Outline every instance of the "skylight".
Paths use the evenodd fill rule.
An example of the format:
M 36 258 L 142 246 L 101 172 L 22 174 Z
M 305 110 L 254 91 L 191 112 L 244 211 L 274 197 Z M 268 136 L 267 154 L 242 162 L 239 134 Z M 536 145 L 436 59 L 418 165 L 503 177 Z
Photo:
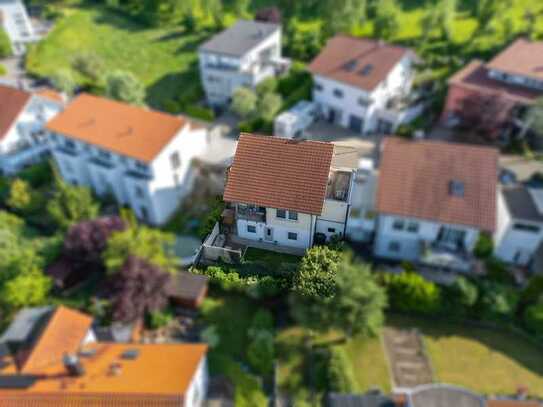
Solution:
M 361 76 L 365 76 L 369 75 L 372 71 L 373 69 L 373 65 L 369 64 L 366 64 L 359 72 L 359 73 Z
M 449 184 L 449 194 L 452 196 L 459 197 L 463 197 L 464 195 L 464 183 L 460 181 L 456 180 L 452 180 Z

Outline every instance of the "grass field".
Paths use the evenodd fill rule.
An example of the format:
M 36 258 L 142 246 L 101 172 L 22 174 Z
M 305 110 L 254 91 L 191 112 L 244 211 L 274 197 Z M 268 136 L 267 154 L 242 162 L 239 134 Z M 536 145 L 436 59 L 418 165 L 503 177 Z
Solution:
M 406 318 L 392 318 L 389 323 L 395 326 L 417 327 L 422 331 L 427 349 L 433 366 L 437 381 L 455 384 L 486 394 L 514 394 L 519 386 L 527 386 L 530 394 L 543 398 L 543 347 L 537 347 L 518 336 L 492 330 L 480 329 L 462 325 Z
M 178 27 L 149 29 L 136 23 L 122 15 L 98 6 L 86 5 L 67 9 L 65 15 L 56 22 L 55 27 L 45 40 L 33 47 L 28 54 L 26 66 L 29 72 L 41 76 L 48 76 L 62 68 L 70 68 L 75 56 L 83 52 L 93 52 L 103 59 L 106 72 L 118 69 L 131 71 L 147 86 L 147 102 L 154 107 L 162 108 L 165 101 L 175 98 L 191 92 L 196 92 L 199 86 L 196 48 L 208 37 L 209 33 L 193 34 L 186 34 Z

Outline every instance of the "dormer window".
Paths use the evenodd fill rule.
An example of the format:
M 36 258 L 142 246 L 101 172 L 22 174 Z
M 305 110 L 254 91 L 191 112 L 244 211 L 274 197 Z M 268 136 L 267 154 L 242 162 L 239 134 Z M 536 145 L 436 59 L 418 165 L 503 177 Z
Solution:
M 456 180 L 452 180 L 449 184 L 449 193 L 451 196 L 460 197 L 464 197 L 465 187 L 463 182 Z

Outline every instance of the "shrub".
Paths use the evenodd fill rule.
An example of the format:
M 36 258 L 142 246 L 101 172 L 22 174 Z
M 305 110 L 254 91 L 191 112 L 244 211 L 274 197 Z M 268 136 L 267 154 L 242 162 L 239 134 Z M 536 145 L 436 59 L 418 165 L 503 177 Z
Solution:
M 475 256 L 481 259 L 485 259 L 489 258 L 492 254 L 494 250 L 494 246 L 492 238 L 488 233 L 481 233 L 475 246 L 474 251 Z
M 68 95 L 72 95 L 76 87 L 76 83 L 71 71 L 67 69 L 59 69 L 50 77 L 51 81 L 55 89 Z
M 299 267 L 293 279 L 293 288 L 296 293 L 304 297 L 311 297 L 315 298 L 330 297 L 335 293 L 335 278 L 342 256 L 340 252 L 333 250 L 326 246 L 315 246 L 307 251 L 301 262 Z
M 273 372 L 273 368 L 275 356 L 273 332 L 266 330 L 259 330 L 253 333 L 252 338 L 247 349 L 247 357 L 250 364 L 258 373 L 266 375 Z
M 106 96 L 112 99 L 136 105 L 143 105 L 145 100 L 146 92 L 143 83 L 131 72 L 118 70 L 108 74 L 106 78 Z
M 406 312 L 416 312 L 426 314 L 435 314 L 441 309 L 441 291 L 439 287 L 432 282 L 428 281 L 418 274 L 410 272 L 403 272 L 399 274 L 385 274 L 382 279 L 387 289 L 389 301 L 392 309 Z
M 12 53 L 11 42 L 7 34 L 4 29 L 0 27 L 0 58 L 2 58 L 9 57 Z
M 274 327 L 273 314 L 272 316 L 271 312 L 265 309 L 259 309 L 255 314 L 252 319 L 251 323 L 251 327 L 249 330 L 249 336 L 251 337 L 255 335 L 258 331 L 265 330 L 272 331 Z
M 485 282 L 482 286 L 482 293 L 480 301 L 480 305 L 482 309 L 482 314 L 485 319 L 500 321 L 507 320 L 511 318 L 515 312 L 519 297 L 518 293 L 510 287 L 500 284 L 492 282 Z
M 28 209 L 32 201 L 32 192 L 28 183 L 20 179 L 16 179 L 10 184 L 10 189 L 9 196 L 7 202 L 8 206 L 18 211 L 23 212 Z
M 171 114 L 176 114 L 180 112 L 181 110 L 181 105 L 178 101 L 171 99 L 163 102 L 163 109 L 167 112 Z
M 150 312 L 147 316 L 146 320 L 146 324 L 150 329 L 155 330 L 163 327 L 168 325 L 173 319 L 173 315 L 168 311 L 153 311 L 155 312 Z
M 232 97 L 232 102 L 230 107 L 233 112 L 241 118 L 246 119 L 253 115 L 257 107 L 257 103 L 258 99 L 256 93 L 251 89 L 244 87 L 239 87 L 234 93 Z
M 527 287 L 523 291 L 521 295 L 521 300 L 523 304 L 533 304 L 543 299 L 543 275 L 538 275 L 531 278 Z
M 527 328 L 532 332 L 539 336 L 543 336 L 543 303 L 540 303 L 527 307 L 524 313 L 524 321 Z
M 262 95 L 269 93 L 274 93 L 276 90 L 278 86 L 278 82 L 276 78 L 275 77 L 271 77 L 267 79 L 258 84 L 256 88 L 257 94 Z
M 214 348 L 218 346 L 220 343 L 220 337 L 217 326 L 215 325 L 210 325 L 203 329 L 200 334 L 200 337 L 203 342 L 207 343 L 210 348 Z
M 7 69 L 4 65 L 0 64 L 0 76 L 3 76 L 7 74 Z
M 258 117 L 264 121 L 272 121 L 273 119 L 282 106 L 282 100 L 281 96 L 275 93 L 268 92 L 260 96 L 257 105 Z
M 215 117 L 214 113 L 212 109 L 207 108 L 197 105 L 188 105 L 183 109 L 186 114 L 194 118 L 199 119 L 206 121 L 213 121 Z
M 205 239 L 211 232 L 216 223 L 221 219 L 221 216 L 225 206 L 224 202 L 220 196 L 217 196 L 213 202 L 211 208 L 209 209 L 207 217 L 204 219 L 198 230 L 198 234 L 201 239 Z
M 357 387 L 352 364 L 343 348 L 337 347 L 333 347 L 330 352 L 329 364 L 327 374 L 328 384 L 330 392 L 347 393 L 353 392 Z
M 507 265 L 502 261 L 494 257 L 489 257 L 485 263 L 487 274 L 488 279 L 497 283 L 510 285 L 516 283 L 512 274 L 508 269 Z
M 256 284 L 257 280 L 255 277 L 244 278 L 240 277 L 238 273 L 234 271 L 224 271 L 221 267 L 215 266 L 210 266 L 202 272 L 209 277 L 211 283 L 219 286 L 222 290 L 227 291 L 244 292 L 251 284 Z
M 26 168 L 19 172 L 18 177 L 27 182 L 34 188 L 39 188 L 44 186 L 49 185 L 53 182 L 53 170 L 50 162 L 46 161 Z

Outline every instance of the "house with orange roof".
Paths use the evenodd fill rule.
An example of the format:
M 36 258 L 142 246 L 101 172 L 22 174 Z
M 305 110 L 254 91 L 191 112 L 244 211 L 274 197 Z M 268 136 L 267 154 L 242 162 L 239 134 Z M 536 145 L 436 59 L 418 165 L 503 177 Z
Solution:
M 21 311 L 7 330 L 0 338 L 0 405 L 4 407 L 19 406 L 50 406 L 61 407 L 84 406 L 146 406 L 168 407 L 172 406 L 199 407 L 205 401 L 208 380 L 206 356 L 207 346 L 203 344 L 147 344 L 96 342 L 92 329 L 92 317 L 64 307 L 60 306 L 28 309 Z
M 58 114 L 63 109 L 63 101 L 59 96 L 52 98 L 53 91 L 32 93 L 5 85 L 0 85 L 0 173 L 13 175 L 26 166 L 37 162 L 49 154 L 44 127 L 46 122 Z
M 187 119 L 87 94 L 81 94 L 74 99 L 63 112 L 48 122 L 46 126 L 50 146 L 61 175 L 68 183 L 91 187 L 99 196 L 111 195 L 121 204 L 130 206 L 137 217 L 151 224 L 164 224 L 192 189 L 195 175 L 192 159 L 204 151 L 207 145 L 207 130 Z

